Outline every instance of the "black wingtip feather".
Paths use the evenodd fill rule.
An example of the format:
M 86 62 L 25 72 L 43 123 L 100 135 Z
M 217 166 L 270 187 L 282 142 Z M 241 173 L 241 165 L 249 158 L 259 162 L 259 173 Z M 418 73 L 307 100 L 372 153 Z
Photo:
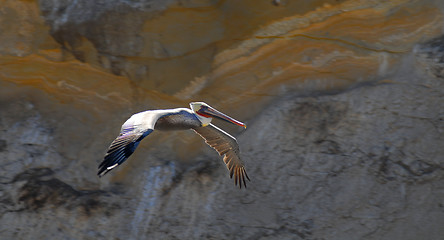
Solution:
M 248 180 L 251 181 L 247 174 L 248 173 L 244 170 L 245 175 Z
M 116 167 L 124 162 L 134 152 L 138 145 L 140 141 L 152 131 L 150 128 L 148 131 L 142 133 L 140 132 L 130 132 L 126 131 L 124 134 L 120 134 L 111 144 L 105 156 L 103 161 L 99 165 L 98 167 L 99 169 L 97 174 L 100 178 Z
M 230 177 L 231 179 L 234 174 L 234 180 L 235 186 L 239 185 L 240 190 L 241 189 L 243 184 L 244 188 L 247 188 L 246 181 L 247 183 L 246 179 L 249 181 L 251 181 L 247 174 L 245 169 L 242 167 L 234 169 L 231 171 L 230 172 Z

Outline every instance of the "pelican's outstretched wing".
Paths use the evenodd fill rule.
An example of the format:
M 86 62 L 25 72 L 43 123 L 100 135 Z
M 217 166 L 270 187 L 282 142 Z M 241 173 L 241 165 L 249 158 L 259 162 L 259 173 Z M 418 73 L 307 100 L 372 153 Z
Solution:
M 131 127 L 126 128 L 122 128 L 122 129 L 119 135 L 111 144 L 102 162 L 99 166 L 98 174 L 100 177 L 104 175 L 115 167 L 123 163 L 135 150 L 142 139 L 148 135 L 154 130 L 150 129 L 144 129 L 146 130 L 135 129 Z
M 203 138 L 204 138 L 206 143 L 217 151 L 221 156 L 224 155 L 223 159 L 230 173 L 230 179 L 234 174 L 235 185 L 239 184 L 240 189 L 242 187 L 242 183 L 246 188 L 246 182 L 245 178 L 250 180 L 247 174 L 239 155 L 239 147 L 237 142 L 235 138 L 230 135 L 212 124 L 207 125 L 209 126 L 196 128 L 192 129 L 197 133 Z

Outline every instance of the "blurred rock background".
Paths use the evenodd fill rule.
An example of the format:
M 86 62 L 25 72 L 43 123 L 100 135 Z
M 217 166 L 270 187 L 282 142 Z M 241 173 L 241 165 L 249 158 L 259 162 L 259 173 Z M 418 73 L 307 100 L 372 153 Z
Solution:
M 441 0 L 398 0 L 390 1 L 350 0 L 244 0 L 111 0 L 0 0 L 0 239 L 443 239 L 444 233 L 444 4 Z M 135 112 L 159 108 L 187 107 L 190 101 L 203 101 L 248 124 L 246 131 L 220 122 L 215 123 L 237 137 L 251 182 L 246 189 L 236 189 L 219 156 L 191 131 L 151 134 L 127 162 L 100 179 L 96 175 L 97 167 L 112 140 L 118 135 L 121 124 Z

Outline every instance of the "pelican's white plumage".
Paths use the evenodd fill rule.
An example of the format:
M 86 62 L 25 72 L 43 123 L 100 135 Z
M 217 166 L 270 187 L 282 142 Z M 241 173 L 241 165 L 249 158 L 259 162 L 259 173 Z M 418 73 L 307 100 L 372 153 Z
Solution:
M 102 176 L 117 166 L 121 164 L 134 152 L 141 140 L 150 134 L 153 130 L 181 130 L 192 129 L 204 139 L 206 143 L 217 151 L 221 155 L 230 173 L 230 177 L 234 176 L 236 185 L 242 186 L 242 182 L 246 188 L 246 179 L 250 180 L 245 170 L 244 165 L 240 158 L 240 153 L 238 144 L 235 138 L 211 123 L 212 118 L 215 117 L 240 126 L 247 127 L 244 123 L 238 121 L 216 110 L 205 103 L 201 102 L 192 102 L 190 105 L 191 109 L 183 108 L 156 110 L 149 110 L 132 115 L 122 126 L 119 136 L 112 142 L 102 162 L 99 166 L 98 176 Z

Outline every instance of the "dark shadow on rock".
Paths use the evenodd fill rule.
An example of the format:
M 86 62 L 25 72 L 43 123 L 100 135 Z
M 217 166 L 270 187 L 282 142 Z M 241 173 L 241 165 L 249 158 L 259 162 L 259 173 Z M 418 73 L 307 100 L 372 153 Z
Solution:
M 6 151 L 7 147 L 7 141 L 2 139 L 0 139 L 0 152 Z
M 109 210 L 119 208 L 118 204 L 106 202 L 101 199 L 110 195 L 109 193 L 101 190 L 78 190 L 66 183 L 54 177 L 54 171 L 48 168 L 34 168 L 21 173 L 14 177 L 11 183 L 19 181 L 26 181 L 26 183 L 20 188 L 18 201 L 24 203 L 24 208 L 28 210 L 37 210 L 48 207 L 63 207 L 69 210 L 79 209 L 88 216 L 92 215 L 96 211 L 101 211 L 105 210 L 105 214 L 110 214 Z

